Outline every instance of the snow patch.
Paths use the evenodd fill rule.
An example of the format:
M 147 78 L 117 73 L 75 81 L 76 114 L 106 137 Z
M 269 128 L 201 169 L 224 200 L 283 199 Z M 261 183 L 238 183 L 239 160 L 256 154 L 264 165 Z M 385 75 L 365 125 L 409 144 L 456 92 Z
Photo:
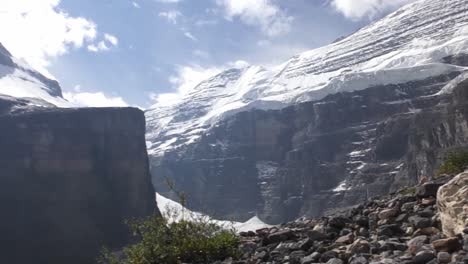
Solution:
M 213 219 L 208 216 L 198 212 L 194 212 L 184 207 L 179 203 L 169 199 L 163 196 L 156 192 L 156 201 L 159 209 L 162 215 L 169 218 L 168 221 L 179 221 L 183 219 L 190 221 L 196 221 L 200 219 L 205 219 L 207 218 L 214 223 L 229 229 L 233 228 L 237 232 L 255 231 L 255 230 L 272 226 L 265 223 L 255 216 L 245 222 L 239 222 L 220 220 Z

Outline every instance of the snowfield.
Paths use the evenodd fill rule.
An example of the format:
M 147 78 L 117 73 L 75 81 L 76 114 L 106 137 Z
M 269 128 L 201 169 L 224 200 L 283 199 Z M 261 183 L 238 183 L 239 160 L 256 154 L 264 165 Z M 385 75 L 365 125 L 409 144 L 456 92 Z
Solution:
M 170 221 L 179 221 L 183 219 L 188 220 L 196 221 L 197 219 L 201 219 L 207 217 L 212 221 L 217 224 L 225 228 L 233 228 L 237 232 L 255 231 L 255 230 L 267 227 L 271 227 L 271 225 L 266 224 L 259 219 L 258 217 L 254 217 L 247 221 L 243 223 L 239 222 L 225 221 L 212 219 L 207 216 L 200 213 L 191 211 L 185 208 L 180 204 L 176 202 L 164 197 L 158 193 L 156 193 L 156 199 L 159 209 L 163 216 L 168 217 Z
M 453 54 L 468 53 L 468 0 L 453 0 L 449 1 L 431 0 L 421 0 L 404 7 L 338 42 L 297 55 L 281 65 L 270 68 L 245 65 L 225 71 L 178 95 L 181 99 L 171 104 L 156 104 L 146 111 L 148 127 L 147 140 L 152 143 L 148 154 L 155 156 L 163 155 L 165 151 L 195 142 L 208 129 L 227 116 L 250 109 L 277 109 L 301 102 L 319 100 L 330 94 L 364 89 L 379 85 L 404 83 L 458 71 L 465 71 L 466 68 L 444 63 L 443 58 Z M 450 86 L 442 92 L 450 92 Z M 467 78 L 466 74 L 459 78 Z

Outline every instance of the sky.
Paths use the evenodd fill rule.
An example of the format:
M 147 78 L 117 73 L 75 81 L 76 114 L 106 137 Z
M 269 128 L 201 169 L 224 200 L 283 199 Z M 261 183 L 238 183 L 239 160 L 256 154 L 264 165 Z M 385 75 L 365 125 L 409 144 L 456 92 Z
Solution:
M 163 101 L 174 91 L 191 88 L 201 81 L 229 68 L 247 64 L 269 66 L 276 65 L 301 52 L 329 44 L 340 37 L 348 35 L 379 18 L 414 0 L 78 0 L 1 0 L 0 13 L 0 41 L 15 57 L 23 59 L 40 72 L 60 82 L 65 98 L 81 106 L 135 106 L 146 109 L 158 101 Z

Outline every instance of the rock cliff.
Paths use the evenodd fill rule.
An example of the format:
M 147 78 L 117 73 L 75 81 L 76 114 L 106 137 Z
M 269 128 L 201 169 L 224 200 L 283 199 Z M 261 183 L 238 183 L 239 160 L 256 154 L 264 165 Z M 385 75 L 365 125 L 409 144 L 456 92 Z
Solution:
M 2 262 L 16 264 L 95 263 L 95 259 L 103 246 L 119 247 L 128 242 L 128 229 L 124 223 L 125 219 L 150 215 L 156 212 L 155 197 L 150 180 L 148 161 L 144 136 L 145 130 L 145 121 L 143 113 L 135 108 L 66 109 L 38 107 L 26 99 L 18 99 L 2 96 L 0 100 L 0 210 L 2 214 L 0 221 L 0 245 Z
M 415 184 L 423 177 L 431 177 L 447 151 L 468 147 L 467 101 L 468 57 L 467 0 L 446 1 L 428 0 L 414 2 L 378 21 L 335 43 L 299 54 L 281 65 L 268 69 L 250 66 L 227 70 L 180 94 L 175 102 L 157 104 L 146 112 L 148 128 L 147 136 L 153 179 L 157 189 L 166 197 L 175 198 L 163 183 L 167 178 L 174 182 L 177 189 L 188 193 L 189 208 L 211 214 L 215 217 L 243 221 L 257 215 L 265 222 L 274 224 L 304 216 L 320 216 L 337 207 L 345 207 L 359 203 L 370 197 Z
M 240 113 L 219 123 L 194 144 L 168 152 L 162 157 L 152 159 L 154 182 L 163 182 L 166 177 L 173 179 L 177 186 L 188 193 L 191 208 L 220 216 L 244 221 L 256 214 L 267 223 L 277 223 L 303 216 L 319 216 L 331 209 L 353 205 L 363 201 L 368 197 L 383 194 L 400 187 L 415 184 L 423 176 L 432 176 L 447 151 L 468 146 L 467 120 L 468 84 L 458 72 L 403 84 L 379 86 L 359 91 L 330 95 L 319 101 L 305 103 L 279 110 L 254 110 Z M 159 190 L 170 196 L 169 191 L 160 185 Z M 452 93 L 442 92 L 450 86 L 454 87 Z

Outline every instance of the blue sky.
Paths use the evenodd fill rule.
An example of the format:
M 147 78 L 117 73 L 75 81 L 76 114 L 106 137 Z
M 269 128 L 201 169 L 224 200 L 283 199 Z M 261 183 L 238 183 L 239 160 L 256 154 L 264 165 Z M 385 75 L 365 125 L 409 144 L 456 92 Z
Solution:
M 0 9 L 0 21 L 21 24 L 13 33 L 0 28 L 0 40 L 15 56 L 23 58 L 33 66 L 57 78 L 68 98 L 84 105 L 107 104 L 139 106 L 143 108 L 149 107 L 160 94 L 172 92 L 182 86 L 191 86 L 205 78 L 242 61 L 250 64 L 273 65 L 284 61 L 295 54 L 327 44 L 341 36 L 347 35 L 411 0 L 275 0 L 86 0 L 3 0 L 12 2 Z M 57 26 L 60 22 L 66 24 L 65 28 Z

